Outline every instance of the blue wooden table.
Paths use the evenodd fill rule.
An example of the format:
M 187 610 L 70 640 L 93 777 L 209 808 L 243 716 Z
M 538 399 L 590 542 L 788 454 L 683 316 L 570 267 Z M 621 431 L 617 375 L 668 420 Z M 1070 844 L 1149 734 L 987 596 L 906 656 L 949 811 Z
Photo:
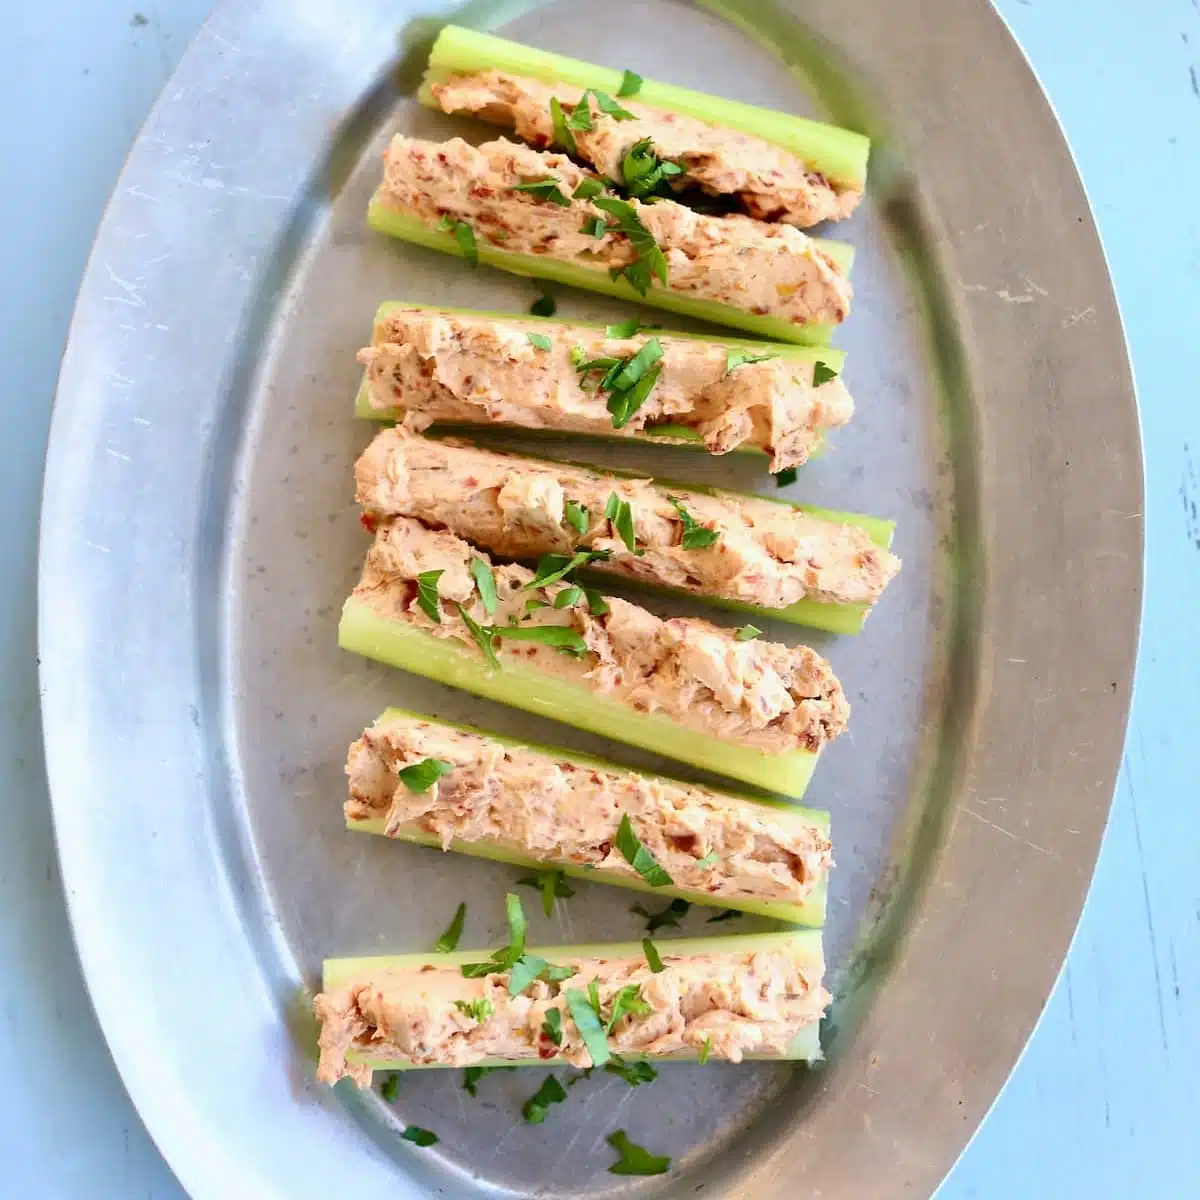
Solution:
M 1141 399 L 1147 466 L 1148 588 L 1135 704 L 1115 808 L 1087 910 L 1065 971 L 1028 1051 L 991 1115 L 939 1195 L 942 1200 L 1030 1198 L 1176 1200 L 1200 1194 L 1200 538 L 1200 0 L 1002 0 L 1000 7 L 1035 65 L 1065 125 L 1098 215 L 1130 338 Z M 74 958 L 55 861 L 40 746 L 34 636 L 35 534 L 43 450 L 57 364 L 90 240 L 123 157 L 155 96 L 209 7 L 209 0 L 46 0 L 8 12 L 0 52 L 0 279 L 0 316 L 6 428 L 0 443 L 0 698 L 0 1065 L 0 1195 L 27 1198 L 178 1198 L 181 1192 L 126 1099 L 91 1012 Z

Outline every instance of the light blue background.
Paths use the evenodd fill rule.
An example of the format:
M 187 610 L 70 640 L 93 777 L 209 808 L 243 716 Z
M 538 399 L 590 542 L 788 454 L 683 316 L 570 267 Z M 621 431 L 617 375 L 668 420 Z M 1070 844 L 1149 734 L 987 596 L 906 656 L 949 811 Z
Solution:
M 1200 1196 L 1200 729 L 1200 216 L 1200 0 L 1004 0 L 1000 7 L 1034 63 L 1064 123 L 1098 215 L 1128 329 L 1141 397 L 1147 466 L 1148 590 L 1133 718 L 1113 816 L 1087 910 L 1067 967 L 1027 1053 L 984 1127 L 940 1193 L 939 1200 L 1035 1198 L 1173 1200 Z M 128 1103 L 85 996 L 70 940 L 55 860 L 40 746 L 35 655 L 35 532 L 44 445 L 55 376 L 76 289 L 92 236 L 121 162 L 150 105 L 209 7 L 207 0 L 43 0 L 6 9 L 0 57 L 0 333 L 6 424 L 0 443 L 0 703 L 0 1065 L 0 1193 L 17 1197 L 177 1199 L 181 1193 Z

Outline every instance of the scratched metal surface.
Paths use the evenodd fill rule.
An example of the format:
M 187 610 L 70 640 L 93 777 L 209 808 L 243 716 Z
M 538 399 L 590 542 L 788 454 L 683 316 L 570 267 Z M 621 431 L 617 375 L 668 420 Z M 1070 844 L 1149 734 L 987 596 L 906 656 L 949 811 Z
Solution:
M 1104 895 L 1105 873 L 1119 872 L 1108 893 L 1112 900 L 1106 907 L 1107 926 L 1130 956 L 1146 968 L 1152 962 L 1161 963 L 1163 984 L 1158 1021 L 1136 1019 L 1142 1012 L 1152 1016 L 1154 996 L 1148 969 L 1135 969 L 1114 979 L 1107 965 L 1111 938 L 1095 935 L 1097 973 L 1082 975 L 1089 999 L 1081 1005 L 1078 968 L 1069 1047 L 1064 1022 L 1055 1023 L 1055 1013 L 1064 1011 L 1063 988 L 1058 993 L 1049 1016 L 1006 1097 L 946 1189 L 948 1194 L 998 1195 L 988 1164 L 1002 1162 L 1005 1193 L 1041 1194 L 1038 1182 L 1057 1181 L 1056 1194 L 1076 1194 L 1061 1187 L 1064 1179 L 1080 1182 L 1080 1195 L 1115 1195 L 1119 1184 L 1137 1179 L 1153 1194 L 1185 1194 L 1195 1164 L 1187 1140 L 1173 1135 L 1171 1118 L 1186 1111 L 1181 1102 L 1191 1095 L 1196 1042 L 1179 1020 L 1180 1007 L 1171 1008 L 1172 987 L 1177 999 L 1196 979 L 1194 891 L 1188 892 L 1189 875 L 1184 869 L 1195 856 L 1189 850 L 1196 826 L 1183 806 L 1160 804 L 1143 813 L 1136 839 L 1121 838 L 1117 867 L 1113 868 L 1112 838 L 1101 872 L 1093 912 Z M 28 1135 L 19 1140 L 30 1152 L 7 1164 L 27 1194 L 127 1194 L 134 1189 L 156 1195 L 168 1195 L 171 1189 L 128 1109 L 121 1105 L 111 1072 L 95 1054 L 96 1041 L 79 1015 L 86 1010 L 63 948 L 61 914 L 54 906 L 54 880 L 36 889 L 29 867 L 46 857 L 45 823 L 18 823 L 5 849 L 17 844 L 30 853 L 5 864 L 4 882 L 29 880 L 14 899 L 38 894 L 37 914 L 48 923 L 49 934 L 39 946 L 31 935 L 34 914 L 14 903 L 6 906 L 4 934 L 15 931 L 18 960 L 44 989 L 25 989 L 5 1013 L 8 1023 L 1 1027 L 9 1035 L 19 1022 L 25 1037 L 55 1006 L 37 1003 L 41 996 L 56 995 L 60 1014 L 57 1034 L 35 1037 L 40 1060 L 62 1051 L 73 1064 L 71 1099 L 81 1110 L 73 1121 L 78 1133 L 65 1153 L 41 1154 L 39 1148 L 49 1146 L 49 1134 L 30 1117 L 33 1106 L 23 1103 L 12 1114 L 5 1127 Z M 1186 757 L 1191 744 L 1183 736 L 1186 710 L 1156 712 L 1153 726 L 1157 751 L 1135 770 L 1148 791 L 1163 783 L 1164 760 L 1182 784 L 1195 779 L 1194 760 Z M 123 35 L 125 16 L 121 14 L 121 38 L 101 36 L 114 28 L 99 20 L 97 29 L 78 21 L 76 31 L 94 55 L 107 51 L 110 71 L 119 47 L 131 54 L 132 62 L 120 72 L 120 82 L 130 77 L 154 79 L 152 70 L 143 61 L 141 73 L 137 70 L 136 33 Z M 1142 670 L 1167 683 L 1194 684 L 1194 644 L 1186 645 L 1187 620 L 1179 619 L 1172 629 L 1171 654 L 1166 662 L 1152 657 Z M 1195 534 L 1188 526 L 1189 483 L 1185 472 L 1160 471 L 1157 488 L 1164 529 Z M 70 224 L 68 216 L 76 215 L 79 223 L 74 244 L 75 258 L 41 286 L 48 310 L 56 299 L 59 329 L 69 296 L 71 271 L 76 271 L 88 224 L 96 212 L 94 206 L 84 215 L 63 213 L 62 222 L 52 228 L 56 237 Z M 1180 440 L 1190 436 L 1194 446 L 1197 434 L 1182 423 L 1188 415 L 1181 407 L 1164 407 L 1147 415 L 1147 429 L 1152 465 L 1160 437 L 1175 432 Z M 1084 151 L 1084 170 L 1104 175 L 1094 164 L 1116 170 L 1110 160 L 1100 161 L 1100 129 L 1090 143 L 1095 153 L 1093 165 L 1088 165 L 1086 129 L 1096 110 L 1089 95 L 1088 112 L 1064 113 L 1077 145 Z M 1126 858 L 1134 841 L 1150 865 L 1144 912 L 1129 900 L 1129 864 Z M 1130 276 L 1160 290 L 1175 265 L 1181 275 L 1189 262 L 1194 263 L 1194 257 L 1168 263 L 1129 255 L 1140 271 L 1157 273 Z M 41 354 L 31 354 L 21 365 L 29 383 L 28 394 L 45 396 L 47 356 L 54 348 L 43 345 Z M 1020 30 L 1037 52 L 1036 35 L 1049 39 L 1073 36 L 1071 47 L 1078 54 L 1078 32 L 1051 16 L 1046 25 Z M 1162 616 L 1174 612 L 1185 618 L 1196 575 L 1183 571 L 1173 583 L 1172 609 L 1164 604 Z M 1135 312 L 1131 330 L 1135 347 L 1155 333 L 1167 345 L 1161 310 L 1156 305 L 1152 313 L 1148 307 L 1140 330 Z M 1129 1038 L 1145 1034 L 1144 1054 L 1104 1054 L 1117 1027 Z M 26 512 L 32 487 L 29 465 L 38 456 L 21 453 L 5 478 L 24 485 Z M 14 755 L 19 782 L 25 791 L 39 790 L 39 769 L 27 756 L 23 762 Z M 1132 218 L 1138 214 L 1131 197 L 1118 196 L 1118 177 L 1111 177 L 1111 195 L 1127 202 L 1128 207 L 1101 204 L 1101 221 L 1116 207 L 1117 216 Z M 94 196 L 97 202 L 116 163 L 111 154 L 108 161 L 84 164 L 100 179 Z M 1160 93 L 1140 98 L 1147 108 L 1122 109 L 1128 120 L 1132 111 L 1148 119 L 1159 96 L 1166 112 L 1169 94 L 1165 86 Z M 59 39 L 55 47 L 76 70 L 84 62 L 80 47 Z M 1180 151 L 1164 150 L 1157 178 L 1170 179 L 1182 160 L 1172 157 Z M 1155 563 L 1154 518 L 1156 510 L 1156 480 L 1152 470 L 1150 493 L 1152 582 Z M 1146 32 L 1146 55 L 1135 56 L 1135 66 L 1148 74 L 1158 60 L 1149 56 L 1153 30 Z M 1145 390 L 1147 374 L 1164 384 L 1167 366 L 1161 359 L 1141 374 Z M 18 749 L 28 738 L 33 718 L 28 714 L 21 725 L 13 724 Z M 169 54 L 166 30 L 160 21 L 150 44 Z M 14 689 L 29 685 L 29 666 L 10 675 L 8 680 Z M 1012 1147 L 1027 1146 L 1033 1136 L 1042 1153 L 1014 1158 Z M 14 314 L 16 330 L 34 330 L 27 310 Z M 1184 80 L 1187 49 L 1181 37 L 1174 48 Z M 1086 922 L 1072 961 L 1077 964 L 1092 922 Z M 95 101 L 113 101 L 120 87 L 98 90 Z M 44 410 L 30 431 L 34 442 L 44 434 Z M 46 1112 L 51 1098 L 60 1111 L 65 1099 L 57 1085 L 42 1112 Z M 1114 834 L 1120 831 L 1124 793 L 1119 791 Z M 20 249 L 34 261 L 42 246 L 35 242 Z M 1180 228 L 1194 248 L 1196 230 L 1180 221 Z M 1087 322 L 1086 309 L 1065 314 L 1063 318 Z M 1102 1133 L 1114 1119 L 1120 1134 L 1103 1138 Z M 14 630 L 20 634 L 21 606 L 14 606 Z M 1129 46 L 1122 44 L 1122 68 L 1129 68 Z M 1167 561 L 1174 570 L 1187 565 L 1173 554 Z M 71 1185 L 71 1180 L 88 1180 L 86 1193 Z M 1186 136 L 1175 136 L 1166 146 L 1186 145 Z M 1099 26 L 1111 36 L 1117 29 L 1115 10 L 1111 26 Z M 1152 916 L 1158 914 L 1158 941 L 1154 941 Z M 1022 1089 L 1020 1107 L 1014 1107 L 1013 1091 Z M 1155 1189 L 1153 1172 L 1161 1168 L 1161 1186 Z M 1115 255 L 1119 282 L 1123 271 L 1120 253 Z M 1158 1055 L 1156 1029 L 1161 1029 L 1162 1054 Z M 118 130 L 112 142 L 119 147 L 124 132 Z M 1166 869 L 1178 862 L 1179 872 L 1172 877 Z M 5 815 L 27 822 L 29 813 Z M 16 85 L 35 83 L 17 74 Z M 17 1054 L 29 1043 L 13 1041 Z M 24 622 L 28 629 L 28 600 L 26 596 Z M 1056 61 L 1066 62 L 1072 56 L 1060 53 Z M 42 106 L 53 117 L 53 103 Z M 1123 1026 L 1116 1014 L 1130 1017 Z M 1175 522 L 1167 517 L 1167 499 Z M 30 147 L 30 159 L 36 161 L 35 147 Z M 118 114 L 114 113 L 111 125 L 119 125 Z M 1152 616 L 1155 597 L 1153 589 L 1150 602 Z M 1167 325 L 1174 337 L 1183 334 Z M 1015 9 L 1017 17 L 1025 18 L 1021 8 Z M 1159 1086 L 1145 1087 L 1146 1078 Z M 124 1131 L 125 1139 L 110 1136 Z M 72 48 L 81 54 L 71 60 Z M 1071 1103 L 1082 1096 L 1084 1104 Z M 1173 1054 L 1166 1056 L 1168 1041 Z M 177 6 L 173 17 L 182 17 Z M 59 247 L 64 260 L 67 248 Z

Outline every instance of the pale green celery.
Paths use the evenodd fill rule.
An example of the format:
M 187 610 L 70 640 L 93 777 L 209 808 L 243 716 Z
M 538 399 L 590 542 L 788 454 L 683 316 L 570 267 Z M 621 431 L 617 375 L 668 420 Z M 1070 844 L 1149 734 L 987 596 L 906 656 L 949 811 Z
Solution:
M 647 106 L 667 110 L 765 139 L 796 154 L 811 168 L 824 174 L 832 183 L 861 190 L 865 183 L 871 141 L 864 135 L 838 127 L 646 79 L 632 100 Z M 427 83 L 456 74 L 472 74 L 493 70 L 551 83 L 560 82 L 603 91 L 615 96 L 621 84 L 623 73 L 449 24 L 441 31 L 431 51 L 425 85 L 419 95 L 423 103 L 434 105 Z
M 790 949 L 805 963 L 807 976 L 816 980 L 824 972 L 821 933 L 817 929 L 778 932 L 655 941 L 663 958 Z M 440 954 L 419 953 L 375 957 L 326 959 L 323 965 L 323 992 L 330 993 L 355 980 L 387 970 L 454 966 L 483 960 L 487 950 L 469 950 Z M 556 964 L 584 958 L 629 959 L 645 960 L 641 942 L 533 948 L 526 951 Z M 785 1055 L 773 1056 L 778 1060 L 815 1062 L 821 1059 L 818 1021 L 813 1022 L 799 1032 Z M 346 1061 L 380 1070 L 430 1069 L 446 1065 L 437 1063 L 415 1065 L 361 1049 L 348 1052 Z M 559 1066 L 563 1060 L 534 1058 L 507 1060 L 489 1059 L 471 1065 L 481 1066 Z M 666 1058 L 695 1061 L 696 1053 L 663 1056 L 641 1056 L 634 1052 L 626 1052 L 624 1058 L 654 1057 L 657 1061 Z M 746 1055 L 752 1060 L 769 1056 Z
M 455 839 L 448 849 L 467 855 L 506 863 L 523 869 L 558 868 L 568 875 L 593 882 L 619 886 L 669 897 L 678 897 L 696 904 L 737 910 L 803 926 L 819 927 L 824 924 L 827 900 L 827 877 L 822 877 L 803 903 L 732 898 L 691 891 L 674 886 L 652 887 L 638 877 L 555 859 L 533 859 L 518 844 L 498 838 L 475 842 Z M 552 762 L 567 762 L 616 774 L 635 775 L 644 774 L 615 764 L 557 748 L 532 744 L 463 725 L 445 722 L 401 709 L 389 708 L 377 720 L 376 727 L 397 719 L 417 720 L 450 726 L 479 734 L 503 745 L 516 746 L 545 756 Z M 830 823 L 828 812 L 806 809 L 789 803 L 730 794 L 731 801 L 763 804 L 798 825 L 815 826 L 828 836 Z M 400 840 L 440 848 L 440 839 L 415 825 L 405 825 L 393 835 Z M 384 819 L 347 819 L 347 827 L 355 832 L 384 835 Z
M 502 645 L 499 653 L 502 669 L 489 669 L 477 649 L 456 638 L 439 637 L 407 622 L 382 616 L 361 599 L 351 595 L 344 607 L 338 634 L 340 647 L 487 698 L 620 741 L 796 799 L 803 795 L 816 765 L 817 754 L 799 749 L 773 754 L 728 742 L 683 726 L 660 712 L 642 713 L 584 686 L 540 671 Z
M 481 235 L 476 240 L 479 261 L 521 276 L 542 279 L 670 311 L 687 316 L 745 330 L 758 336 L 785 342 L 818 345 L 827 344 L 836 328 L 831 323 L 799 325 L 781 318 L 757 315 L 731 306 L 681 295 L 655 283 L 643 298 L 622 278 L 614 281 L 603 266 L 589 267 L 544 256 L 520 254 L 504 250 Z M 368 207 L 368 225 L 380 233 L 462 258 L 464 250 L 452 232 L 442 231 L 412 214 L 388 207 L 374 195 Z M 813 239 L 824 251 L 832 255 L 846 274 L 853 260 L 853 248 L 846 244 Z

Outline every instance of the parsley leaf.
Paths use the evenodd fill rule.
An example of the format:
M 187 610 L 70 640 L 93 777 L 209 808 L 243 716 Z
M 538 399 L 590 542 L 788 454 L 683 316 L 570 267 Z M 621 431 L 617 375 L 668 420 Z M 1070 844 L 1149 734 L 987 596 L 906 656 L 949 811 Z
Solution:
M 528 193 L 541 201 L 549 202 L 562 207 L 570 206 L 570 200 L 561 190 L 558 185 L 559 181 L 555 178 L 549 177 L 543 179 L 524 182 L 513 186 L 511 190 Z
M 604 560 L 609 557 L 609 552 L 605 550 L 599 551 L 577 551 L 569 558 L 564 555 L 545 555 L 539 561 L 534 578 L 526 585 L 524 590 L 547 587 L 562 580 L 574 570 L 593 561 Z
M 570 499 L 565 502 L 565 518 L 567 522 L 577 533 L 581 537 L 585 536 L 588 530 L 590 522 L 587 508 Z
M 719 923 L 743 917 L 745 914 L 740 911 L 732 909 L 725 909 L 722 912 L 707 919 L 706 923 Z
M 440 606 L 440 600 L 437 588 L 437 583 L 444 571 L 440 569 L 420 573 L 417 577 L 418 595 L 418 604 L 422 611 L 435 623 L 441 623 Z
M 525 1122 L 532 1124 L 540 1124 L 545 1121 L 550 1105 L 563 1102 L 567 1097 L 566 1091 L 556 1077 L 552 1074 L 547 1077 L 534 1095 L 523 1104 L 522 1111 Z
M 676 497 L 668 497 L 679 516 L 683 526 L 682 545 L 683 550 L 693 550 L 711 547 L 720 537 L 719 531 L 699 524 Z
M 435 951 L 442 953 L 450 953 L 456 948 L 462 934 L 467 910 L 466 902 L 462 902 L 457 907 L 454 917 L 445 932 L 440 936 L 435 944 Z
M 562 1011 L 555 1007 L 547 1010 L 541 1029 L 541 1033 L 556 1046 L 562 1046 Z
M 622 175 L 625 188 L 633 197 L 644 198 L 670 191 L 667 180 L 683 175 L 683 169 L 676 163 L 660 159 L 655 152 L 651 138 L 645 138 L 633 144 L 626 153 L 622 162 Z
M 554 134 L 554 144 L 562 149 L 569 155 L 577 155 L 577 147 L 563 106 L 557 97 L 551 97 L 549 104 Z
M 616 95 L 623 98 L 635 95 L 640 91 L 644 81 L 642 77 L 629 69 L 624 69 L 622 77 L 622 81 Z
M 424 1128 L 414 1125 L 408 1125 L 401 1134 L 402 1139 L 411 1142 L 420 1147 L 428 1147 L 436 1144 L 439 1140 L 436 1134 Z
M 611 1035 L 618 1022 L 627 1015 L 643 1015 L 652 1011 L 651 1006 L 641 997 L 639 985 L 631 984 L 620 989 L 613 999 L 609 1019 L 605 1029 L 606 1035 Z
M 659 1075 L 656 1070 L 650 1063 L 643 1060 L 628 1061 L 615 1054 L 604 1068 L 606 1072 L 616 1074 L 632 1087 L 645 1083 L 653 1083 Z
M 817 361 L 814 366 L 813 377 L 813 386 L 819 386 L 832 380 L 838 377 L 838 373 L 822 361 Z
M 675 898 L 665 907 L 657 913 L 652 913 L 640 905 L 631 906 L 631 911 L 647 920 L 646 931 L 651 934 L 655 933 L 658 929 L 665 926 L 678 927 L 680 921 L 688 912 L 691 906 L 690 902 L 681 898 Z
M 464 977 L 476 978 L 511 969 L 524 954 L 527 923 L 519 897 L 512 893 L 507 893 L 505 898 L 506 902 L 506 913 L 510 934 L 509 944 L 491 954 L 489 962 L 463 964 L 461 970 Z
M 645 1176 L 663 1174 L 669 1170 L 671 1159 L 667 1156 L 656 1156 L 631 1141 L 624 1131 L 616 1131 L 607 1137 L 607 1142 L 620 1156 L 618 1160 L 608 1168 L 609 1172 L 618 1175 L 630 1175 Z
M 546 869 L 531 875 L 523 876 L 517 880 L 518 885 L 530 887 L 541 891 L 543 912 L 548 917 L 552 915 L 555 898 L 572 898 L 575 894 L 574 889 L 567 883 L 565 873 L 560 869 Z
M 477 266 L 479 260 L 478 249 L 474 230 L 467 222 L 460 220 L 455 220 L 446 215 L 438 226 L 439 230 L 452 232 L 464 259 L 472 266 Z
M 642 938 L 642 948 L 648 965 L 652 973 L 660 973 L 665 969 L 661 956 L 656 947 L 649 937 Z
M 593 129 L 593 120 L 588 97 L 594 100 L 598 109 L 604 114 L 618 121 L 635 120 L 635 116 L 616 102 L 611 96 L 595 89 L 588 89 L 583 94 L 566 119 L 566 123 L 569 129 L 588 132 Z
M 496 635 L 496 629 L 489 627 L 484 627 L 474 620 L 462 605 L 457 605 L 459 614 L 475 642 L 484 655 L 492 669 L 500 669 L 500 663 L 495 651 L 494 643 Z
M 567 626 L 551 625 L 493 628 L 491 631 L 497 638 L 536 642 L 575 654 L 584 654 L 587 650 L 587 643 L 581 634 Z
M 579 232 L 597 239 L 604 237 L 608 231 L 608 227 L 605 221 L 599 217 L 592 217 L 585 220 L 582 226 L 580 227 Z
M 607 337 L 615 339 L 628 339 L 633 337 L 640 327 L 640 319 L 635 316 L 623 321 L 606 326 L 605 332 Z
M 762 631 L 750 623 L 739 628 L 735 634 L 735 640 L 741 642 L 753 640 L 759 637 Z
M 399 769 L 398 776 L 408 790 L 415 793 L 425 793 L 440 778 L 454 768 L 454 764 L 441 759 L 429 758 Z
M 477 1022 L 482 1023 L 494 1014 L 494 1007 L 490 1001 L 484 997 L 480 997 L 468 1002 L 460 1000 L 454 1002 L 456 1008 Z
M 600 616 L 607 615 L 610 611 L 610 607 L 602 595 L 597 591 L 593 589 L 584 589 L 590 613 L 595 616 Z
M 780 356 L 776 353 L 769 352 L 761 354 L 754 354 L 744 348 L 730 347 L 726 353 L 726 375 L 741 365 L 752 364 L 774 359 Z
M 617 848 L 640 876 L 652 887 L 659 887 L 672 884 L 673 880 L 666 870 L 660 865 L 634 832 L 628 813 L 623 813 L 615 840 Z
M 565 993 L 568 1008 L 592 1060 L 593 1066 L 603 1066 L 610 1058 L 609 1048 L 599 1016 L 583 991 L 576 989 L 567 989 Z
M 636 256 L 632 263 L 610 269 L 610 276 L 615 279 L 624 276 L 639 295 L 646 296 L 654 275 L 665 285 L 668 281 L 668 263 L 659 245 L 641 220 L 632 204 L 612 196 L 598 196 L 593 200 L 593 204 L 616 219 L 616 230 L 622 233 L 629 239 Z
M 498 599 L 494 575 L 490 566 L 480 558 L 473 558 L 470 567 L 471 573 L 476 583 L 485 611 L 489 616 L 493 615 L 497 607 Z
M 720 856 L 714 851 L 696 861 L 696 866 L 702 868 L 707 868 L 716 864 L 719 860 Z
M 570 586 L 559 592 L 554 599 L 553 608 L 559 610 L 579 604 L 585 597 L 584 589 L 577 586 Z
M 581 181 L 572 194 L 574 199 L 591 199 L 604 192 L 604 183 L 599 179 L 588 177 Z
M 794 467 L 789 467 L 777 473 L 774 477 L 776 487 L 781 488 L 796 482 L 797 476 L 797 469 Z
M 711 1037 L 706 1037 L 699 1052 L 698 1061 L 699 1065 L 704 1065 L 707 1063 L 712 1047 Z
M 553 316 L 556 311 L 556 300 L 545 284 L 541 284 L 542 292 L 539 298 L 533 301 L 530 307 L 530 314 L 535 316 L 548 317 Z
M 544 972 L 551 964 L 541 956 L 525 954 L 521 956 L 511 969 L 508 984 L 509 995 L 518 996 Z
M 389 1104 L 396 1102 L 399 1080 L 399 1072 L 392 1072 L 382 1082 L 380 1088 L 380 1094 L 382 1099 Z
M 621 499 L 615 491 L 610 494 L 605 510 L 605 515 L 612 523 L 615 531 L 621 539 L 628 551 L 636 556 L 640 556 L 645 552 L 637 548 L 632 508 L 629 502 Z
M 516 1068 L 500 1066 L 470 1066 L 465 1068 L 462 1086 L 473 1097 L 477 1097 L 477 1090 L 478 1082 L 488 1074 L 498 1071 L 510 1071 Z
M 550 338 L 542 334 L 534 333 L 526 333 L 527 339 L 536 349 L 547 352 L 552 349 L 552 343 Z

